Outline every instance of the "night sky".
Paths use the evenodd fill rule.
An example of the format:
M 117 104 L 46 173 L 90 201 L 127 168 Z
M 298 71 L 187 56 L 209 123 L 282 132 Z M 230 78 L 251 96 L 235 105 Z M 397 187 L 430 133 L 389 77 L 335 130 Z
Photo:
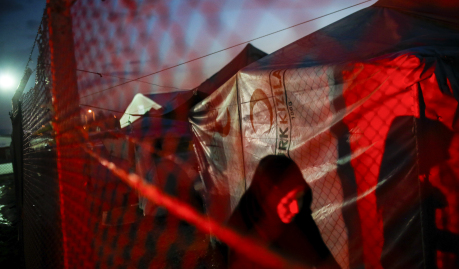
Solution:
M 45 6 L 45 1 L 41 0 L 0 0 L 0 75 L 8 74 L 15 79 L 15 86 L 11 89 L 0 89 L 0 135 L 11 134 L 11 122 L 9 116 L 11 109 L 11 100 L 22 76 L 31 51 L 32 47 L 37 31 Z M 32 88 L 34 76 L 26 87 L 26 89 Z M 36 62 L 34 60 L 30 65 L 33 70 L 35 68 Z
M 233 45 L 234 41 L 226 38 L 225 32 L 229 29 L 234 31 L 235 23 L 241 20 L 251 27 L 244 27 L 238 35 L 240 40 L 248 40 L 334 11 L 346 7 L 362 2 L 357 0 L 341 1 L 336 0 L 318 1 L 305 1 L 291 0 L 286 2 L 280 1 L 267 1 L 253 0 L 244 5 L 239 5 L 243 0 L 224 1 L 224 8 L 215 14 L 211 14 L 211 18 L 216 18 L 220 23 L 218 27 L 203 23 L 200 28 L 216 31 L 221 34 L 214 34 L 215 42 L 206 48 L 200 47 L 198 43 L 192 48 L 187 48 L 195 54 L 185 55 L 182 59 L 167 58 L 161 63 L 153 67 L 169 66 L 189 60 L 190 55 L 200 56 Z M 22 76 L 28 59 L 46 3 L 46 0 L 0 0 L 0 76 L 7 74 L 14 78 L 14 87 L 7 89 L 0 88 L 0 135 L 11 134 L 11 122 L 9 116 L 11 109 L 11 100 Z M 133 53 L 114 57 L 115 52 L 110 52 L 111 58 L 107 62 L 96 64 L 79 61 L 85 57 L 81 53 L 89 52 L 94 49 L 78 51 L 91 34 L 81 33 L 78 23 L 87 23 L 91 21 L 87 14 L 83 21 L 76 19 L 74 25 L 75 40 L 80 40 L 76 53 L 77 63 L 78 68 L 113 74 L 121 74 L 125 77 L 141 76 L 155 69 L 150 69 L 148 64 L 142 63 L 143 58 L 154 58 L 156 52 L 161 59 L 161 52 L 148 51 L 148 46 L 141 47 L 144 51 L 140 53 Z M 126 37 L 126 32 L 132 32 L 138 36 L 142 34 L 143 28 L 136 28 L 135 23 L 150 15 L 145 7 L 153 3 L 145 0 L 107 0 L 103 2 L 98 0 L 89 1 L 91 7 L 87 6 L 86 0 L 79 0 L 75 6 L 83 5 L 79 9 L 83 7 L 89 10 L 91 14 L 99 14 L 103 17 L 108 12 L 112 14 L 137 14 L 132 18 L 126 18 L 120 17 L 119 23 L 123 25 L 117 34 Z M 354 12 L 370 5 L 376 1 L 372 1 L 331 16 L 323 18 L 257 41 L 252 44 L 268 53 L 272 52 L 310 33 Z M 230 51 L 207 58 L 200 66 L 199 76 L 193 76 L 196 81 L 187 80 L 183 72 L 188 72 L 186 67 L 176 69 L 170 75 L 176 78 L 172 81 L 182 88 L 191 89 L 210 76 L 231 60 L 245 46 L 241 46 Z M 125 104 L 120 102 L 117 107 L 114 101 L 108 104 L 100 103 L 100 97 L 83 99 L 81 103 L 98 104 L 111 109 L 124 109 Z M 183 36 L 184 44 L 192 44 L 186 40 L 196 40 L 200 31 L 194 31 L 193 26 L 184 24 L 188 27 Z M 137 73 L 133 73 L 131 66 L 127 67 L 125 63 L 139 61 L 146 68 L 140 68 Z M 150 82 L 168 83 L 166 74 L 148 78 Z M 181 1 L 164 1 L 170 10 L 180 8 Z M 100 66 L 113 66 L 112 60 L 121 62 L 121 69 L 111 68 L 100 68 Z M 30 66 L 33 70 L 36 66 L 37 49 L 35 48 Z M 153 37 L 147 42 L 158 42 L 162 44 L 167 44 L 161 36 L 157 38 Z M 28 91 L 34 84 L 34 73 L 24 91 Z M 209 14 L 201 14 L 203 19 L 194 18 L 194 21 L 202 21 L 208 18 Z M 85 92 L 93 92 L 94 84 L 88 88 L 78 90 Z M 84 85 L 85 80 L 79 79 L 79 89 Z M 104 19 L 102 23 L 98 22 L 97 27 L 104 27 Z M 113 43 L 114 40 L 103 40 L 103 43 Z M 128 40 L 122 41 L 126 45 L 132 37 L 127 36 Z M 74 15 L 82 17 L 78 11 L 73 11 Z M 100 30 L 94 29 L 96 38 Z M 107 25 L 117 26 L 107 20 Z M 238 19 L 234 21 L 234 14 L 238 14 Z M 130 5 L 138 10 L 129 10 Z M 129 87 L 139 87 L 133 83 Z M 120 88 L 115 91 L 123 91 L 126 89 Z M 134 90 L 133 92 L 144 92 L 141 90 Z M 258 21 L 250 20 L 257 17 Z M 244 30 L 251 28 L 250 32 Z M 130 99 L 130 95 L 125 98 Z

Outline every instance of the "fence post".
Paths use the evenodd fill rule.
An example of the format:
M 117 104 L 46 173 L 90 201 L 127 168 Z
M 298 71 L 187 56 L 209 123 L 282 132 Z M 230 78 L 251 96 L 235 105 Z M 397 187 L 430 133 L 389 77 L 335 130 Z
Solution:
M 23 143 L 22 108 L 20 99 L 32 72 L 31 68 L 27 68 L 24 73 L 24 75 L 12 99 L 12 110 L 10 116 L 13 128 L 11 137 L 12 139 L 11 146 L 12 144 L 12 161 L 14 173 L 15 189 L 15 197 L 17 208 L 17 213 L 19 217 L 18 228 L 18 242 L 20 247 L 19 251 L 20 263 L 18 267 L 23 268 L 25 267 L 24 257 L 23 216 L 22 218 L 23 210 Z
M 56 138 L 57 168 L 58 172 L 59 192 L 64 268 L 76 267 L 81 268 L 93 268 L 91 256 L 92 251 L 90 245 L 88 223 L 89 214 L 85 207 L 86 194 L 85 189 L 85 179 L 82 173 L 85 159 L 85 154 L 81 147 L 81 129 L 79 102 L 79 96 L 77 84 L 76 67 L 72 29 L 72 19 L 70 10 L 73 0 L 48 0 L 49 34 L 51 61 L 52 87 L 52 97 L 55 114 L 53 122 Z

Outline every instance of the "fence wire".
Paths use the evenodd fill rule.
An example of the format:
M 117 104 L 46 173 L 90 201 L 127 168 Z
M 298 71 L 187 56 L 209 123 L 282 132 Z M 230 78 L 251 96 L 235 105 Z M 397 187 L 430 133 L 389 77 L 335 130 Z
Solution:
M 51 89 L 51 62 L 49 40 L 48 18 L 45 12 L 39 31 L 36 46 L 38 50 L 35 85 L 22 97 L 23 129 L 23 209 L 25 263 L 27 268 L 62 268 L 62 237 L 59 200 L 59 190 L 57 178 L 56 150 L 54 144 L 54 136 L 51 124 L 53 116 Z
M 25 263 L 27 268 L 216 268 L 225 263 L 213 235 L 265 267 L 297 266 L 268 248 L 240 235 L 209 218 L 209 211 L 234 206 L 249 185 L 256 162 L 273 143 L 276 148 L 277 137 L 254 141 L 256 132 L 246 135 L 238 117 L 231 119 L 239 125 L 240 136 L 231 136 L 217 115 L 229 115 L 229 109 L 240 110 L 252 106 L 235 94 L 223 113 L 213 106 L 212 123 L 203 127 L 200 148 L 186 116 L 194 104 L 176 101 L 188 93 L 178 92 L 175 102 L 167 101 L 159 110 L 146 101 L 135 104 L 136 112 L 124 112 L 138 94 L 150 94 L 153 100 L 171 89 L 183 90 L 189 85 L 175 82 L 202 79 L 205 63 L 195 63 L 176 73 L 165 73 L 142 82 L 124 78 L 166 68 L 185 57 L 198 58 L 198 52 L 182 44 L 180 39 L 199 14 L 208 22 L 218 24 L 214 14 L 224 10 L 224 4 L 213 1 L 192 1 L 176 9 L 162 1 L 153 6 L 144 1 L 73 1 L 68 13 L 66 29 L 57 28 L 48 15 L 56 11 L 50 8 L 43 18 L 37 38 L 38 55 L 35 86 L 22 98 L 23 158 L 23 210 Z M 324 240 L 337 262 L 344 268 L 381 268 L 391 263 L 383 258 L 391 250 L 395 256 L 398 249 L 388 247 L 392 233 L 399 233 L 398 227 L 389 221 L 393 215 L 403 215 L 408 203 L 418 203 L 422 185 L 418 185 L 416 174 L 403 170 L 407 167 L 417 169 L 415 135 L 418 122 L 413 120 L 413 91 L 392 93 L 389 89 L 397 89 L 398 85 L 385 85 L 389 90 L 377 90 L 380 82 L 373 75 L 385 76 L 394 71 L 370 62 L 360 74 L 369 87 L 357 92 L 352 91 L 354 85 L 346 85 L 346 90 L 338 88 L 345 80 L 325 67 L 285 70 L 285 96 L 300 124 L 297 136 L 306 139 L 289 138 L 289 155 L 307 174 L 306 179 L 312 186 L 314 199 L 312 210 L 318 214 L 327 209 L 326 217 L 316 220 Z M 205 182 L 206 173 L 228 179 L 236 166 L 247 179 L 238 178 L 237 193 L 227 205 L 212 203 L 210 182 Z M 271 71 L 262 70 L 261 75 L 245 76 L 248 82 L 270 88 Z M 211 44 L 206 42 L 219 36 L 215 29 L 194 40 L 194 46 L 211 50 Z M 421 242 L 421 226 L 415 226 L 408 232 L 401 232 L 414 244 Z M 238 42 L 244 41 L 236 33 L 241 28 L 253 33 L 256 27 L 239 25 L 229 34 Z M 409 204 L 417 209 L 407 213 L 420 224 L 422 204 Z M 454 226 L 457 220 L 443 209 L 443 226 Z M 454 257 L 438 252 L 443 268 L 454 263 Z M 447 185 L 438 177 L 432 177 L 438 185 L 457 187 L 452 171 Z M 399 142 L 409 149 L 393 156 L 389 154 Z M 63 35 L 72 36 L 71 44 L 58 42 L 57 31 Z M 374 191 L 381 184 L 390 185 L 400 183 L 390 192 L 385 188 Z M 259 156 L 250 151 L 250 143 L 258 144 Z M 227 136 L 235 143 L 223 145 L 219 139 Z M 128 120 L 122 128 L 120 121 L 124 114 L 132 115 Z M 152 33 L 158 34 L 158 42 L 147 42 Z M 399 168 L 395 174 L 385 175 L 394 165 Z M 395 118 L 402 118 L 403 128 L 393 123 Z M 239 6 L 250 7 L 250 1 L 239 1 Z M 235 152 L 232 159 L 224 154 L 224 150 Z M 340 69 L 340 76 L 355 75 Z M 62 75 L 60 68 L 68 67 L 70 71 Z M 394 197 L 404 195 L 405 199 L 394 202 Z M 170 109 L 171 103 L 181 108 L 177 111 Z M 228 84 L 224 90 L 230 92 L 235 88 Z M 182 14 L 182 22 L 171 20 Z M 368 96 L 374 99 L 360 106 Z M 202 165 L 207 154 L 209 166 Z M 397 164 L 397 158 L 409 160 Z M 405 135 L 413 139 L 406 144 Z M 316 44 L 313 36 L 308 42 Z M 456 169 L 448 162 L 448 169 Z M 257 14 L 255 21 L 264 15 Z M 246 147 L 239 151 L 242 142 Z

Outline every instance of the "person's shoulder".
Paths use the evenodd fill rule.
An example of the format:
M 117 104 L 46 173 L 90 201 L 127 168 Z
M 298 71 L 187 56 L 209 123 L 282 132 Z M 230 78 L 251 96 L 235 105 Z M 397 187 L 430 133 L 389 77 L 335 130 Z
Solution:
M 243 212 L 245 209 L 243 204 L 238 204 L 238 205 L 235 209 L 226 223 L 229 227 L 235 230 L 239 233 L 244 234 L 248 234 L 251 226 L 250 219 L 247 218 L 246 214 Z

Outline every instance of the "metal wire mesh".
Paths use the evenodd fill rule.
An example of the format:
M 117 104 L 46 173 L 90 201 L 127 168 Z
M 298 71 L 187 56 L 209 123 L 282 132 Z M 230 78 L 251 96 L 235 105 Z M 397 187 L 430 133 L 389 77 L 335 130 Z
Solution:
M 138 186 L 130 183 L 130 173 L 135 174 L 159 190 L 200 213 L 209 213 L 211 206 L 228 214 L 249 184 L 258 159 L 267 152 L 277 150 L 277 137 L 258 140 L 256 132 L 251 133 L 239 125 L 241 119 L 247 121 L 250 102 L 239 96 L 236 77 L 220 90 L 229 96 L 225 107 L 217 95 L 205 108 L 210 123 L 201 134 L 202 150 L 209 146 L 208 156 L 216 166 L 224 162 L 227 167 L 204 171 L 208 166 L 199 167 L 193 147 L 193 134 L 188 123 L 143 110 L 128 127 L 122 129 L 118 120 L 134 94 L 147 91 L 153 86 L 174 84 L 174 75 L 165 75 L 99 95 L 89 95 L 100 90 L 104 91 L 126 81 L 114 71 L 123 66 L 127 73 L 135 74 L 163 68 L 159 61 L 144 61 L 149 50 L 172 62 L 187 55 L 198 56 L 197 52 L 183 47 L 177 38 L 182 35 L 193 16 L 184 17 L 185 26 L 170 22 L 170 7 L 163 3 L 153 13 L 157 15 L 160 40 L 172 40 L 178 53 L 166 52 L 156 43 L 141 42 L 147 40 L 155 21 L 136 20 L 136 2 L 120 1 L 122 15 L 111 10 L 116 4 L 75 1 L 71 11 L 75 47 L 50 42 L 50 33 L 61 28 L 48 29 L 49 18 L 44 16 L 37 42 L 39 53 L 35 86 L 23 97 L 24 163 L 24 244 L 27 268 L 208 268 L 217 264 L 209 235 L 182 219 L 183 215 L 159 205 L 144 197 L 149 189 L 141 195 Z M 283 73 L 286 101 L 291 116 L 301 123 L 298 133 L 290 133 L 288 154 L 302 169 L 306 179 L 312 186 L 314 199 L 312 209 L 316 215 L 327 215 L 316 220 L 325 242 L 339 264 L 344 268 L 391 266 L 390 261 L 384 260 L 393 231 L 398 231 L 390 221 L 392 215 L 404 214 L 417 220 L 421 217 L 418 211 L 405 210 L 420 207 L 418 185 L 406 191 L 403 187 L 417 184 L 415 172 L 404 172 L 405 167 L 416 168 L 414 139 L 403 145 L 409 149 L 396 157 L 390 155 L 388 139 L 396 146 L 406 136 L 415 139 L 416 88 L 404 88 L 397 84 L 411 73 L 400 68 L 395 78 L 389 79 L 381 90 L 381 77 L 390 77 L 394 69 L 382 61 L 353 66 L 349 71 L 335 66 L 289 69 Z M 218 169 L 227 171 L 218 175 L 226 179 L 236 166 L 242 176 L 224 188 L 236 190 L 227 205 L 213 203 L 205 191 L 202 173 L 219 174 Z M 249 88 L 270 88 L 271 69 L 251 73 Z M 433 181 L 442 188 L 456 188 L 452 163 L 445 163 L 446 181 L 432 175 Z M 381 184 L 392 184 L 401 174 L 408 176 L 391 193 L 374 190 Z M 415 225 L 407 234 L 412 248 L 419 247 L 421 228 Z M 441 226 L 454 230 L 458 221 L 443 209 Z M 392 165 L 404 173 L 385 176 L 387 166 L 398 158 L 408 160 Z M 80 104 L 80 93 L 94 107 L 111 104 L 113 109 L 90 109 Z M 454 258 L 439 252 L 440 263 L 445 268 L 454 263 Z M 223 5 L 204 1 L 201 7 L 216 12 L 223 9 Z M 179 14 L 192 6 L 194 14 L 201 12 L 197 3 L 179 8 Z M 194 72 L 189 71 L 185 77 L 191 80 L 203 67 L 196 63 Z M 287 57 L 280 61 L 298 61 L 298 54 L 286 52 Z M 394 119 L 406 116 L 403 127 L 393 125 Z M 67 74 L 60 74 L 58 69 L 68 63 L 71 68 Z M 241 133 L 228 135 L 224 122 Z M 310 46 L 317 46 L 315 38 L 302 40 Z M 229 119 L 232 108 L 243 116 Z M 127 24 L 134 34 L 123 31 L 121 21 Z M 223 145 L 219 139 L 226 136 L 233 141 Z M 404 194 L 404 198 L 394 202 L 389 198 Z M 401 57 L 395 66 L 402 66 L 407 59 Z M 452 191 L 450 204 L 458 207 Z M 108 75 L 87 70 L 107 70 Z M 235 153 L 228 160 L 223 151 Z M 252 142 L 259 146 L 254 150 L 249 146 Z M 64 61 L 51 57 L 54 48 L 54 57 L 63 57 Z M 265 117 L 259 128 L 270 119 Z M 203 48 L 210 49 L 210 44 L 203 44 Z M 392 129 L 404 131 L 395 134 Z M 208 138 L 205 131 L 213 132 Z M 52 80 L 53 74 L 60 84 Z M 206 19 L 214 21 L 211 14 Z M 138 57 L 143 61 L 133 63 Z M 146 31 L 138 34 L 138 28 Z
M 307 181 L 311 184 L 314 199 L 312 206 L 313 211 L 329 211 L 326 218 L 320 218 L 315 221 L 325 236 L 324 240 L 328 245 L 336 260 L 344 268 L 349 266 L 348 238 L 347 230 L 342 214 L 338 208 L 348 197 L 343 197 L 342 182 L 337 172 L 338 148 L 338 142 L 330 130 L 324 131 L 327 127 L 332 125 L 335 118 L 333 114 L 333 103 L 332 92 L 324 90 L 335 84 L 331 66 L 323 66 L 316 68 L 287 70 L 285 75 L 287 98 L 290 102 L 289 106 L 293 108 L 291 111 L 297 122 L 301 122 L 303 126 L 309 126 L 313 128 L 305 128 L 297 131 L 303 134 L 293 133 L 289 154 L 291 158 L 301 164 Z M 306 144 L 303 139 L 294 138 L 303 136 L 310 138 Z M 317 179 L 321 180 L 316 184 Z
M 35 86 L 22 97 L 23 121 L 23 153 L 24 171 L 23 186 L 24 249 L 27 268 L 62 268 L 62 237 L 59 200 L 59 192 L 56 162 L 56 154 L 53 131 L 50 123 L 53 119 L 53 111 L 51 98 L 51 63 L 49 41 L 48 19 L 45 13 L 39 32 L 37 43 L 39 54 L 37 61 Z
M 0 164 L 0 175 L 14 174 L 13 173 L 13 168 L 12 163 L 2 163 L 4 164 Z

